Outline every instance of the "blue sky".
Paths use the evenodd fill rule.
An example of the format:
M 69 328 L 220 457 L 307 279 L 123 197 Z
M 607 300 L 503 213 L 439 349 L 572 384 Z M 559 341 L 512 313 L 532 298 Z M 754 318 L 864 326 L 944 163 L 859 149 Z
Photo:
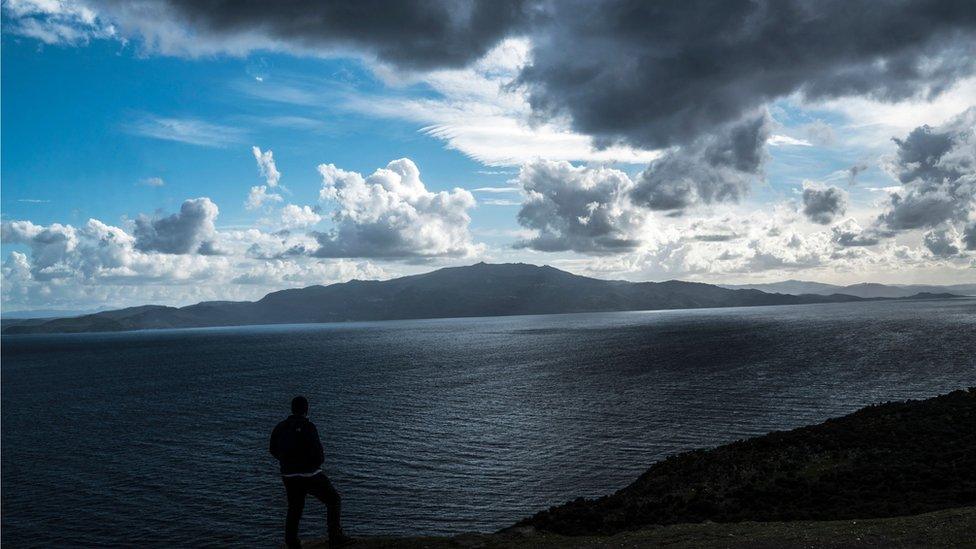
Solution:
M 83 221 L 90 217 L 116 220 L 126 215 L 178 208 L 184 198 L 202 192 L 221 205 L 221 225 L 251 224 L 253 216 L 244 211 L 242 192 L 259 181 L 250 146 L 273 149 L 278 164 L 287 174 L 285 181 L 297 200 L 315 200 L 320 182 L 314 166 L 325 161 L 353 170 L 367 173 L 395 158 L 409 157 L 422 166 L 425 180 L 432 189 L 503 184 L 506 177 L 482 173 L 485 167 L 459 154 L 445 151 L 442 142 L 419 132 L 416 123 L 351 115 L 326 104 L 295 107 L 256 98 L 243 90 L 261 85 L 253 75 L 270 80 L 277 74 L 314 74 L 322 86 L 352 87 L 367 93 L 381 92 L 383 87 L 357 61 L 301 59 L 278 55 L 258 55 L 253 58 L 187 59 L 141 55 L 114 42 L 95 42 L 86 47 L 46 46 L 26 38 L 3 36 L 3 130 L 10 138 L 3 140 L 4 178 L 3 212 L 6 217 L 31 219 L 40 223 Z M 141 135 L 138 126 L 158 118 L 183 120 L 220 127 L 209 145 L 183 142 L 178 134 L 169 139 Z M 166 185 L 154 189 L 138 183 L 152 177 L 161 177 Z M 44 204 L 20 200 L 44 200 Z
M 898 178 L 898 139 L 924 124 L 972 135 L 961 114 L 974 104 L 974 77 L 960 77 L 941 94 L 888 101 L 862 96 L 812 99 L 795 93 L 767 100 L 757 112 L 765 117 L 761 167 L 755 173 L 721 174 L 727 193 L 714 195 L 693 178 L 666 179 L 666 166 L 686 166 L 719 137 L 704 136 L 670 149 L 625 139 L 604 150 L 567 114 L 541 119 L 529 104 L 529 90 L 510 85 L 537 54 L 532 35 L 500 40 L 467 65 L 417 69 L 348 48 L 309 51 L 221 37 L 170 42 L 105 7 L 68 2 L 51 5 L 23 0 L 5 4 L 2 50 L 2 199 L 5 309 L 63 308 L 80 309 L 151 302 L 183 304 L 205 299 L 253 299 L 272 289 L 361 278 L 383 278 L 483 260 L 547 263 L 582 274 L 637 280 L 687 279 L 728 283 L 796 278 L 836 282 L 967 282 L 975 280 L 973 254 L 965 249 L 967 211 L 923 225 L 894 226 L 892 194 L 910 192 Z M 658 203 L 637 204 L 638 187 L 660 193 L 683 180 L 699 190 L 678 209 L 663 210 Z M 263 175 L 253 147 L 271 154 L 280 182 Z M 246 207 L 253 186 L 272 196 L 256 207 Z M 370 174 L 403 157 L 419 170 L 399 165 L 372 178 Z M 845 246 L 843 235 L 858 235 L 871 245 Z

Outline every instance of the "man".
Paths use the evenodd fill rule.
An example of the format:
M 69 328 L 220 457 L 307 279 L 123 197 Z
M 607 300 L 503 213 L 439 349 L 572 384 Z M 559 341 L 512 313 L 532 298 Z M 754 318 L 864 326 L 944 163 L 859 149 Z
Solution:
M 286 490 L 288 508 L 285 529 L 285 540 L 288 548 L 301 548 L 301 543 L 298 537 L 299 522 L 302 516 L 306 494 L 312 494 L 326 505 L 330 547 L 338 547 L 352 540 L 342 532 L 340 524 L 340 496 L 321 469 L 324 458 L 323 448 L 315 425 L 307 419 L 309 404 L 304 396 L 296 396 L 291 402 L 291 415 L 274 428 L 270 441 L 270 452 L 280 463 L 280 470 Z

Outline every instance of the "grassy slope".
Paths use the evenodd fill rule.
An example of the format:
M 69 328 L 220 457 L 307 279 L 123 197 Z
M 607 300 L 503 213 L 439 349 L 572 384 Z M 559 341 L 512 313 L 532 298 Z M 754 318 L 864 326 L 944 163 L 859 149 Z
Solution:
M 823 520 L 900 516 L 976 504 L 976 388 L 925 400 L 870 406 L 843 417 L 786 432 L 777 432 L 711 449 L 687 452 L 657 463 L 630 485 L 615 494 L 593 500 L 579 499 L 539 513 L 519 524 L 565 535 L 612 534 L 649 525 L 704 522 Z
M 465 535 L 449 538 L 362 538 L 350 547 L 355 549 L 486 548 L 523 548 L 553 549 L 567 547 L 584 548 L 665 547 L 677 549 L 688 548 L 724 548 L 728 547 L 773 548 L 795 547 L 822 548 L 868 547 L 875 548 L 916 547 L 976 547 L 976 507 L 967 507 L 905 517 L 860 520 L 681 524 L 625 532 L 611 536 L 588 536 L 570 537 L 547 533 L 513 531 L 487 535 Z M 327 542 L 305 543 L 306 548 L 328 548 Z

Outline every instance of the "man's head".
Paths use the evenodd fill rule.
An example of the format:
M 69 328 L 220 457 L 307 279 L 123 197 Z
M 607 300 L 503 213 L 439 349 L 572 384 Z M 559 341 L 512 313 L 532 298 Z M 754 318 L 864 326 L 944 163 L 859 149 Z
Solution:
M 292 414 L 300 416 L 307 416 L 309 406 L 308 401 L 304 396 L 297 396 L 292 399 L 291 404 L 291 410 Z

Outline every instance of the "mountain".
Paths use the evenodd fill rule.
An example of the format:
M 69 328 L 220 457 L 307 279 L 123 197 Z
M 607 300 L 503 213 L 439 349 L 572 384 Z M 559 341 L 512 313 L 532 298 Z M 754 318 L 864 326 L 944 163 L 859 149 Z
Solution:
M 276 291 L 255 302 L 210 301 L 180 308 L 154 305 L 141 306 L 68 318 L 4 321 L 3 334 L 81 332 L 290 323 L 302 323 L 589 312 L 797 304 L 858 301 L 862 298 L 848 295 L 792 295 L 769 293 L 753 289 L 728 289 L 713 285 L 678 281 L 655 283 L 600 280 L 576 275 L 547 266 L 479 263 L 471 266 L 440 269 L 429 273 L 382 281 L 359 281 Z
M 917 294 L 933 294 L 948 293 L 965 296 L 976 296 L 976 283 L 970 284 L 944 285 L 887 285 L 875 283 L 863 283 L 844 286 L 815 282 L 795 280 L 787 280 L 782 282 L 753 284 L 725 285 L 719 286 L 729 289 L 753 289 L 768 292 L 796 295 L 809 294 L 821 295 L 844 294 L 868 299 L 879 298 L 898 298 L 911 297 Z

